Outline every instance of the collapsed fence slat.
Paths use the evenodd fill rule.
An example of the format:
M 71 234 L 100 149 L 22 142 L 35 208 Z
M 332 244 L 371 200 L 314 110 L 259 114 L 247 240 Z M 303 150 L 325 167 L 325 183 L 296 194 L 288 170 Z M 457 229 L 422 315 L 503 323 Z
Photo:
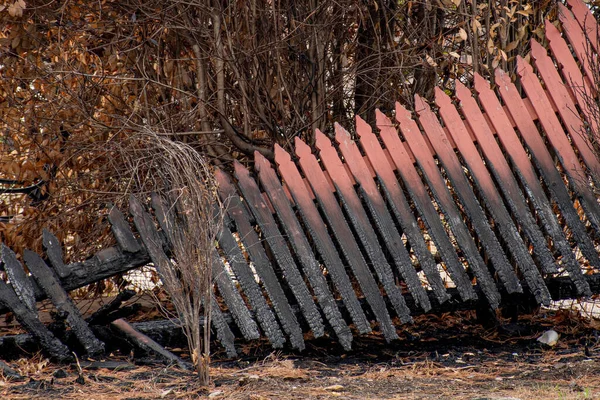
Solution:
M 583 254 L 592 262 L 598 259 L 598 255 L 590 239 L 587 235 L 585 228 L 576 211 L 566 188 L 552 158 L 531 118 L 523 113 L 523 107 L 521 98 L 516 88 L 506 73 L 500 70 L 496 70 L 496 79 L 502 97 L 518 127 L 518 128 L 543 176 L 549 190 L 552 194 L 561 210 L 568 226 L 576 237 Z M 589 285 L 581 282 L 581 272 L 578 267 L 571 276 L 580 293 L 589 293 Z
M 408 202 L 380 145 L 371 128 L 364 120 L 356 116 L 356 129 L 362 147 L 375 171 L 376 175 L 391 208 L 414 251 L 419 265 L 425 273 L 428 282 L 440 304 L 450 298 L 447 292 L 432 254 L 427 247 L 423 234 L 420 229 Z
M 53 271 L 43 260 L 39 255 L 29 250 L 25 250 L 23 254 L 23 258 L 28 268 L 40 286 L 47 294 L 58 311 L 66 314 L 66 321 L 73 331 L 79 342 L 83 347 L 88 355 L 92 357 L 104 353 L 104 344 L 96 338 L 67 293 L 62 287 L 58 277 L 54 275 Z
M 415 121 L 411 119 L 409 112 L 398 103 L 396 103 L 396 115 L 402 132 L 422 171 L 437 202 L 444 214 L 457 242 L 463 251 L 471 269 L 478 277 L 478 282 L 488 301 L 493 308 L 497 308 L 500 301 L 500 295 L 496 288 L 494 283 L 468 229 L 440 172 L 431 153 L 427 150 L 427 146 L 423 135 L 417 126 Z M 418 108 L 423 108 L 422 103 Z
M 375 226 L 379 231 L 388 252 L 392 256 L 393 262 L 407 286 L 415 301 L 426 311 L 431 310 L 431 303 L 415 269 L 412 264 L 411 258 L 382 197 L 361 154 L 356 145 L 351 139 L 349 133 L 336 123 L 335 128 L 336 133 L 335 139 L 340 150 L 350 171 L 359 185 L 359 189 L 362 198 L 365 202 Z M 416 224 L 414 216 L 408 214 L 409 206 L 405 201 L 404 217 L 400 222 L 403 232 L 408 235 L 408 230 L 411 230 L 411 239 L 415 239 L 418 248 L 418 236 L 423 241 L 420 229 L 415 232 Z M 423 242 L 421 249 L 425 251 L 421 260 L 422 265 L 428 264 L 428 271 L 434 270 L 436 275 L 440 276 L 431 255 Z
M 319 213 L 307 189 L 297 168 L 288 153 L 276 143 L 275 148 L 275 161 L 278 165 L 278 169 L 290 192 L 311 238 L 315 244 L 327 270 L 335 286 L 338 290 L 357 330 L 362 334 L 371 333 L 371 327 L 357 298 L 342 261 L 336 250 L 335 246 Z
M 501 196 L 495 186 L 492 178 L 477 149 L 471 140 L 458 112 L 447 95 L 440 90 L 436 88 L 436 104 L 440 107 L 439 112 L 448 130 L 469 170 L 475 186 L 479 188 L 483 203 L 487 205 L 487 211 L 492 217 L 507 248 L 503 253 L 510 253 L 517 266 L 525 277 L 531 291 L 539 303 L 548 305 L 551 299 L 542 277 L 502 200 Z M 507 199 L 509 204 L 513 202 L 512 208 L 515 209 L 514 201 L 523 200 L 519 205 L 522 212 L 516 212 L 517 221 L 523 228 L 526 223 L 534 224 L 522 229 L 527 232 L 537 226 L 532 217 L 526 219 L 522 218 L 529 214 L 527 206 L 522 198 L 517 197 L 520 191 L 507 164 L 501 174 L 502 162 L 506 160 L 501 157 L 490 161 L 486 165 L 498 176 L 498 182 L 503 192 L 508 193 Z M 502 274 L 507 271 L 497 270 L 498 274 L 506 286 L 518 284 L 518 279 L 510 268 L 510 275 L 508 279 Z M 464 101 L 463 108 L 469 108 L 470 92 L 457 81 L 457 92 L 462 91 Z M 504 185 L 514 181 L 512 196 L 510 191 Z M 485 129 L 487 125 L 483 120 L 484 125 L 474 127 L 473 131 Z M 537 244 L 546 248 L 540 231 L 539 236 L 541 240 Z M 485 145 L 478 141 L 481 148 Z
M 64 264 L 62 248 L 59 241 L 52 233 L 43 228 L 42 243 L 49 261 L 52 267 L 57 274 L 60 278 L 64 278 L 70 275 L 71 273 L 70 269 Z
M 223 202 L 228 205 L 227 213 L 234 221 L 242 242 L 249 255 L 250 260 L 254 265 L 257 274 L 260 278 L 276 312 L 283 329 L 288 336 L 293 347 L 303 351 L 305 347 L 302 330 L 296 317 L 290 306 L 273 268 L 256 232 L 250 223 L 251 218 L 250 214 L 241 200 L 229 178 L 222 170 L 218 169 L 216 175 L 219 193 Z
M 33 312 L 21 302 L 15 293 L 12 287 L 0 279 L 0 302 L 13 313 L 16 319 L 36 340 L 48 355 L 60 362 L 64 362 L 72 360 L 72 355 L 69 349 L 52 334 L 38 318 L 37 312 Z
M 271 249 L 278 264 L 283 269 L 283 274 L 302 311 L 304 316 L 315 336 L 320 338 L 324 333 L 324 327 L 322 318 L 302 277 L 285 240 L 278 227 L 268 207 L 265 203 L 261 193 L 256 183 L 249 175 L 249 171 L 239 163 L 235 161 L 235 174 L 242 193 L 263 234 L 265 240 Z
M 493 135 L 489 126 L 469 90 L 458 81 L 456 87 L 456 95 L 460 102 L 460 108 L 471 130 L 475 135 L 477 142 L 483 153 L 489 169 L 495 177 L 500 189 L 504 195 L 510 209 L 517 219 L 519 225 L 533 245 L 533 249 L 544 273 L 557 273 L 558 269 L 556 261 L 547 246 L 546 240 L 529 209 L 524 196 L 520 189 L 516 179 L 503 153 Z M 507 147 L 507 153 L 512 153 L 513 147 Z M 485 168 L 482 162 L 479 166 Z M 530 286 L 534 283 L 528 280 Z M 455 141 L 460 140 L 455 136 Z M 520 236 L 518 240 L 522 243 Z
M 554 65 L 554 63 L 547 54 L 547 50 L 540 44 L 532 38 L 531 43 L 531 55 L 538 73 L 541 77 L 547 91 L 557 108 L 560 116 L 570 136 L 572 142 L 575 146 L 588 169 L 591 177 L 596 179 L 596 184 L 598 184 L 596 177 L 600 176 L 600 164 L 596 156 L 593 152 L 593 148 L 588 139 L 583 117 L 579 113 L 572 98 L 567 89 L 569 82 L 563 83 Z M 577 88 L 572 88 L 573 91 L 577 91 Z
M 111 230 L 119 246 L 124 252 L 135 253 L 140 251 L 141 247 L 131 230 L 121 211 L 116 207 L 112 206 L 108 215 L 108 219 L 111 225 Z
M 428 193 L 403 144 L 400 139 L 396 130 L 389 118 L 377 109 L 377 125 L 380 130 L 380 136 L 386 147 L 421 216 L 423 217 L 427 230 L 432 237 L 446 267 L 463 300 L 469 300 L 478 298 L 476 294 L 453 245 L 441 222 L 439 213 L 435 208 Z M 411 126 L 405 120 L 404 129 L 408 130 L 415 127 Z M 363 135 L 365 131 L 359 130 L 359 135 Z M 373 140 L 373 146 L 380 145 Z M 394 195 L 394 200 L 398 197 Z
M 563 264 L 571 264 L 571 268 L 578 268 L 579 266 L 572 249 L 566 238 L 543 188 L 535 171 L 531 161 L 498 99 L 491 89 L 489 83 L 476 73 L 475 78 L 475 89 L 478 94 L 478 98 L 496 131 L 500 141 L 506 150 L 506 154 L 510 159 L 517 171 L 517 175 L 523 184 L 526 192 L 536 211 L 542 227 L 551 238 L 555 248 L 561 253 Z M 592 257 L 590 261 L 594 266 L 600 260 L 588 235 L 585 233 L 585 229 L 570 201 L 559 201 L 559 197 L 553 194 L 575 238 L 586 257 Z M 551 187 L 551 193 L 558 193 L 561 198 L 569 199 L 563 184 L 560 189 Z M 552 179 L 552 173 L 545 174 L 542 169 L 545 180 Z M 518 120 L 517 124 L 519 128 L 526 126 Z M 554 175 L 558 175 L 558 171 L 554 170 Z M 537 157 L 534 153 L 533 162 Z M 553 258 L 552 263 L 557 263 Z
M 295 253 L 300 264 L 317 298 L 319 304 L 326 318 L 329 322 L 343 347 L 349 351 L 353 337 L 349 328 L 335 302 L 319 264 L 286 196 L 279 180 L 269 161 L 259 153 L 255 151 L 255 169 L 258 173 L 259 179 L 269 199 L 275 210 L 290 244 Z
M 347 215 L 358 236 L 367 256 L 371 263 L 378 277 L 402 323 L 412 322 L 410 311 L 400 290 L 396 284 L 393 272 L 383 252 L 376 234 L 349 177 L 347 172 L 330 140 L 322 132 L 316 130 L 316 143 L 322 162 L 332 179 Z
M 37 313 L 36 301 L 34 288 L 32 280 L 25 272 L 22 265 L 18 260 L 14 252 L 3 243 L 1 244 L 0 261 L 3 264 L 11 285 L 17 296 L 26 307 L 32 312 Z
M 133 216 L 135 225 L 152 261 L 160 277 L 163 270 L 170 267 L 171 260 L 166 255 L 162 247 L 163 241 L 158 234 L 151 216 L 144 210 L 144 205 L 133 195 L 129 197 L 130 211 Z M 226 349 L 229 355 L 231 356 L 236 354 L 234 343 L 234 336 L 230 328 L 227 323 L 223 324 L 222 313 L 216 301 L 211 301 L 211 319 L 217 333 L 217 338 Z M 214 298 L 214 292 L 211 297 Z
M 295 141 L 296 154 L 299 158 L 299 165 L 310 184 L 323 213 L 341 249 L 342 253 L 359 284 L 360 288 L 373 312 L 387 341 L 398 339 L 396 331 L 389 314 L 379 288 L 364 258 L 340 207 L 318 162 L 308 146 L 297 137 Z
M 219 234 L 217 239 L 220 246 L 226 254 L 227 260 L 241 287 L 251 306 L 262 329 L 274 348 L 281 348 L 285 342 L 285 338 L 270 307 L 267 303 L 261 291 L 260 287 L 256 281 L 250 268 L 235 239 L 227 227 L 232 223 L 230 217 L 226 214 L 224 227 Z

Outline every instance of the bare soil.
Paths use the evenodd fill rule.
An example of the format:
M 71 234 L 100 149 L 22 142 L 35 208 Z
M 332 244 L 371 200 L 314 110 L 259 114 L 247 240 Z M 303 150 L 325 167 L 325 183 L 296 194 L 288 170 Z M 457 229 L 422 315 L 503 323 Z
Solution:
M 0 394 L 7 399 L 81 399 L 91 400 L 112 399 L 188 399 L 203 398 L 228 399 L 392 399 L 600 399 L 600 323 L 568 311 L 538 313 L 534 316 L 521 317 L 517 324 L 504 321 L 501 326 L 487 330 L 480 326 L 471 312 L 450 315 L 417 317 L 416 323 L 400 331 L 401 340 L 388 345 L 377 333 L 356 339 L 353 352 L 345 353 L 330 339 L 307 339 L 307 350 L 301 354 L 286 350 L 273 352 L 266 343 L 239 344 L 242 353 L 237 360 L 224 360 L 217 346 L 211 373 L 214 383 L 208 388 L 198 387 L 193 374 L 170 366 L 156 365 L 134 365 L 128 355 L 115 354 L 108 360 L 121 362 L 117 368 L 90 368 L 83 364 L 81 374 L 77 365 L 54 365 L 37 355 L 8 363 L 26 377 L 23 381 L 0 380 Z M 546 329 L 555 329 L 561 336 L 555 347 L 544 346 L 536 340 Z M 184 357 L 188 355 L 181 349 L 170 349 Z

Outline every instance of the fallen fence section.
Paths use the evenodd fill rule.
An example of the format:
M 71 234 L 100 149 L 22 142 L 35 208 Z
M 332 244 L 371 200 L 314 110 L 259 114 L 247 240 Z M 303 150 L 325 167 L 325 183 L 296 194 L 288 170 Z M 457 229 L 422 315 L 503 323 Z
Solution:
M 354 337 L 378 329 L 388 341 L 398 338 L 397 329 L 418 314 L 526 304 L 549 304 L 551 300 L 589 296 L 600 293 L 598 242 L 600 209 L 594 189 L 600 178 L 600 164 L 584 131 L 599 126 L 586 94 L 595 96 L 589 51 L 597 58 L 597 24 L 581 0 L 569 0 L 570 10 L 560 5 L 561 33 L 551 22 L 545 25 L 551 54 L 533 39 L 530 64 L 519 58 L 517 73 L 525 98 L 504 71 L 495 71 L 495 92 L 479 74 L 474 77 L 474 93 L 457 81 L 455 101 L 438 88 L 433 105 L 416 96 L 416 116 L 397 104 L 394 122 L 378 111 L 376 131 L 357 116 L 355 138 L 338 124 L 331 138 L 317 130 L 314 150 L 297 137 L 293 155 L 276 145 L 274 165 L 256 152 L 253 172 L 235 161 L 233 177 L 217 169 L 218 193 L 227 205 L 224 225 L 213 254 L 214 290 L 211 322 L 216 336 L 230 357 L 236 356 L 235 339 L 254 340 L 264 336 L 276 349 L 286 345 L 302 351 L 306 337 L 334 336 L 343 348 L 350 349 Z M 0 339 L 0 349 L 11 343 L 24 347 L 33 339 L 55 358 L 64 361 L 72 356 L 65 343 L 76 342 L 83 353 L 93 356 L 104 352 L 107 324 L 143 348 L 155 349 L 164 359 L 180 362 L 143 333 L 164 344 L 178 329 L 166 321 L 131 326 L 119 318 L 134 310 L 120 307 L 126 293 L 85 321 L 66 292 L 152 262 L 159 271 L 173 261 L 169 254 L 173 214 L 163 198 L 154 194 L 147 205 L 144 199 L 131 198 L 129 213 L 136 231 L 122 212 L 113 207 L 108 216 L 118 246 L 104 249 L 84 262 L 65 265 L 59 240 L 49 232 L 43 231 L 44 258 L 28 250 L 23 255 L 27 270 L 10 249 L 2 245 L 1 261 L 9 282 L 0 281 L 0 312 L 11 311 L 30 334 Z M 66 338 L 42 324 L 37 317 L 36 301 L 49 297 L 69 330 Z

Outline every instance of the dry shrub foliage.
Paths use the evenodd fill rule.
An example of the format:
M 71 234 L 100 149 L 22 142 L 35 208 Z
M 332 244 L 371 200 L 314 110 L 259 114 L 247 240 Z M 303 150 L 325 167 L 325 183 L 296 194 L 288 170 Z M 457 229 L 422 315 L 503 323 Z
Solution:
M 273 142 L 289 149 L 297 135 L 311 143 L 315 127 L 330 133 L 334 119 L 350 128 L 355 113 L 371 122 L 375 108 L 390 111 L 396 99 L 410 105 L 415 92 L 429 98 L 436 84 L 451 92 L 454 77 L 468 83 L 474 70 L 487 76 L 498 65 L 512 72 L 516 55 L 526 56 L 528 38 L 541 35 L 544 18 L 556 19 L 556 2 L 548 0 L 491 1 L 461 0 L 393 1 L 387 0 L 289 1 L 150 0 L 82 1 L 0 0 L 0 117 L 0 178 L 18 181 L 11 188 L 44 181 L 32 195 L 0 196 L 0 239 L 19 252 L 25 247 L 40 251 L 40 228 L 47 227 L 66 243 L 69 257 L 86 255 L 112 240 L 104 217 L 108 201 L 124 208 L 132 179 L 120 154 L 110 146 L 148 128 L 172 140 L 189 144 L 210 159 L 227 167 L 233 158 L 243 159 L 257 150 L 271 158 Z

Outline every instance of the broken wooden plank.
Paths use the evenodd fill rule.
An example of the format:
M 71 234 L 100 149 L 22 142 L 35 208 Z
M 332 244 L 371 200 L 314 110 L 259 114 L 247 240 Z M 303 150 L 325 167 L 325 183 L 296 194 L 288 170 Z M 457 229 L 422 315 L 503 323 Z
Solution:
M 108 315 L 113 312 L 117 310 L 121 307 L 122 303 L 127 301 L 136 295 L 135 291 L 127 289 L 118 293 L 113 300 L 108 303 L 103 305 L 90 316 L 85 321 L 90 325 L 102 325 L 106 324 L 105 320 Z
M 241 240 L 249 255 L 250 260 L 254 264 L 256 272 L 260 279 L 269 297 L 283 329 L 289 337 L 293 347 L 303 351 L 305 347 L 302 330 L 297 319 L 290 306 L 271 263 L 254 228 L 250 225 L 251 216 L 236 191 L 229 178 L 222 170 L 218 169 L 216 173 L 219 194 L 223 202 L 228 204 L 227 213 L 234 221 Z
M 322 318 L 302 277 L 285 240 L 277 225 L 268 207 L 265 203 L 261 193 L 256 183 L 249 175 L 249 171 L 236 161 L 234 163 L 235 175 L 238 180 L 238 184 L 245 199 L 260 228 L 265 240 L 271 249 L 276 260 L 283 272 L 284 277 L 302 310 L 305 318 L 316 338 L 324 335 L 324 327 Z
M 304 174 L 307 178 L 333 234 L 334 238 L 338 243 L 347 262 L 351 268 L 365 297 L 379 324 L 382 332 L 388 342 L 398 338 L 396 331 L 379 288 L 364 258 L 349 226 L 325 176 L 316 158 L 311 152 L 310 147 L 297 137 L 295 141 L 296 154 L 299 158 L 299 164 Z
M 283 148 L 275 144 L 275 161 L 278 165 L 278 169 L 290 192 L 312 240 L 315 244 L 326 268 L 335 286 L 338 290 L 357 330 L 362 334 L 371 332 L 371 327 L 360 305 L 341 259 L 322 219 L 308 191 L 296 166 L 292 161 L 290 156 Z
M 140 251 L 141 247 L 138 241 L 135 237 L 130 228 L 129 225 L 124 216 L 118 208 L 114 206 L 110 206 L 110 211 L 108 215 L 108 219 L 111 225 L 111 230 L 119 246 L 124 252 L 135 253 Z
M 439 213 L 435 208 L 426 189 L 406 150 L 405 145 L 401 142 L 397 132 L 391 121 L 377 109 L 376 113 L 377 125 L 380 130 L 380 136 L 393 160 L 395 165 L 413 200 L 416 207 L 423 219 L 428 232 L 432 237 L 446 267 L 463 300 L 477 299 L 477 296 L 453 245 L 441 222 Z M 409 118 L 404 120 L 404 130 L 418 129 L 413 121 Z M 359 135 L 363 134 L 359 130 Z
M 37 314 L 37 310 L 34 287 L 32 280 L 25 272 L 22 265 L 18 260 L 14 252 L 3 243 L 2 242 L 0 256 L 0 263 L 4 263 L 4 269 L 8 276 L 11 285 L 17 296 L 29 310 Z
M 358 184 L 363 200 L 365 201 L 375 225 L 378 230 L 397 269 L 407 285 L 410 292 L 426 312 L 432 307 L 425 290 L 413 265 L 409 254 L 398 230 L 386 205 L 358 148 L 346 130 L 336 123 L 335 128 L 336 133 L 335 139 L 345 161 Z M 441 279 L 432 255 L 427 249 L 420 231 L 417 226 L 415 218 L 412 214 L 406 200 L 403 195 L 398 201 L 402 201 L 400 225 L 403 231 L 415 244 L 414 249 L 424 250 L 419 253 L 421 265 L 427 270 L 432 278 L 437 277 L 439 283 L 438 287 L 442 285 Z M 359 122 L 357 118 L 357 131 Z M 364 125 L 368 125 L 363 121 Z
M 410 117 L 410 113 L 398 103 L 396 103 L 396 118 L 400 124 L 400 128 L 420 167 L 437 203 L 440 207 L 457 242 L 463 251 L 471 269 L 476 275 L 486 297 L 492 308 L 497 308 L 501 299 L 499 294 L 475 243 L 472 236 L 467 227 L 444 180 L 432 155 L 427 149 L 423 135 L 417 126 L 415 121 Z M 429 124 L 435 129 L 435 124 Z M 427 118 L 422 119 L 427 123 Z
M 112 327 L 125 337 L 125 339 L 137 347 L 144 351 L 153 353 L 170 363 L 178 365 L 182 370 L 190 370 L 194 368 L 191 364 L 184 361 L 179 357 L 167 350 L 149 337 L 139 332 L 129 323 L 123 319 L 117 319 L 111 323 L 111 327 Z
M 210 320 L 217 334 L 217 338 L 221 343 L 225 349 L 228 357 L 233 358 L 237 356 L 237 352 L 234 345 L 235 337 L 219 306 L 214 293 L 211 293 L 211 300 Z
M 333 296 L 319 264 L 286 196 L 279 180 L 269 161 L 259 153 L 255 151 L 255 169 L 258 173 L 259 179 L 277 214 L 289 242 L 313 290 L 319 305 L 338 338 L 341 345 L 347 350 L 351 349 L 352 333 L 337 307 Z
M 69 269 L 64 263 L 62 248 L 57 238 L 50 232 L 44 228 L 43 231 L 43 247 L 45 251 L 49 261 L 54 270 L 58 275 L 61 279 L 66 277 L 70 275 L 71 271 Z
M 538 239 L 535 243 L 539 248 L 542 255 L 547 254 L 547 261 L 552 261 L 552 256 L 546 246 L 543 236 L 539 230 L 533 230 L 537 226 L 522 195 L 513 174 L 481 114 L 478 120 L 476 114 L 479 110 L 469 90 L 459 82 L 456 82 L 456 91 L 461 101 L 461 107 L 466 117 L 466 121 L 471 127 L 488 162 L 484 163 L 477 149 L 471 140 L 458 112 L 447 95 L 440 90 L 436 89 L 436 104 L 440 107 L 439 112 L 450 134 L 453 138 L 463 158 L 469 169 L 474 182 L 478 187 L 485 203 L 501 236 L 504 240 L 508 251 L 525 278 L 539 303 L 549 305 L 551 298 L 539 271 L 502 200 L 500 195 L 486 166 L 492 171 L 519 225 L 531 240 Z M 516 275 L 510 269 L 511 274 L 509 281 L 513 279 L 518 282 Z M 482 135 L 487 128 L 488 137 Z M 537 236 L 528 234 L 536 232 Z M 499 276 L 504 280 L 500 271 Z M 555 267 L 553 272 L 558 271 Z
M 36 312 L 33 312 L 21 302 L 12 288 L 2 280 L 0 278 L 0 302 L 13 313 L 16 319 L 35 339 L 43 350 L 51 357 L 55 359 L 59 362 L 64 362 L 72 360 L 72 356 L 71 351 L 50 332 L 40 321 Z
M 130 207 L 130 211 L 134 218 L 134 223 L 153 263 L 160 277 L 166 268 L 172 268 L 171 261 L 164 252 L 162 245 L 162 241 L 156 229 L 151 216 L 144 210 L 144 206 L 135 196 L 131 195 L 129 201 Z M 229 326 L 220 319 L 221 311 L 216 301 L 211 301 L 211 306 L 215 309 L 211 309 L 211 314 L 214 318 L 211 319 L 217 332 L 217 337 L 221 343 L 227 350 L 229 354 L 235 354 L 234 337 Z M 212 297 L 214 300 L 214 294 L 211 290 Z
M 319 150 L 322 162 L 332 179 L 343 206 L 346 210 L 348 217 L 356 232 L 375 271 L 402 323 L 411 322 L 410 312 L 399 288 L 396 284 L 392 269 L 386 259 L 376 234 L 357 194 L 350 178 L 336 151 L 331 142 L 321 131 L 316 130 L 316 146 Z
M 88 355 L 92 357 L 102 354 L 104 351 L 104 344 L 96 338 L 82 317 L 79 311 L 67 293 L 62 287 L 59 280 L 54 274 L 53 270 L 47 265 L 39 255 L 29 250 L 25 250 L 23 254 L 23 258 L 32 275 L 39 285 L 45 291 L 57 310 L 66 314 L 66 321 L 75 334 L 79 342 L 83 347 Z

